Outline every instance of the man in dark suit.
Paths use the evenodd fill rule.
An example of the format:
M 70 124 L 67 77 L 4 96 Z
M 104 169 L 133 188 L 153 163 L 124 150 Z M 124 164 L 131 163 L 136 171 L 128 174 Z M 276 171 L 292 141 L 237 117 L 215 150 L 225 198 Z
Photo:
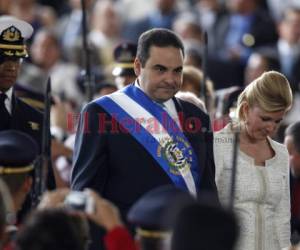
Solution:
M 300 38 L 300 8 L 291 6 L 284 11 L 282 18 L 278 26 L 279 35 L 279 39 L 274 49 L 275 55 L 277 56 L 280 63 L 280 69 L 282 73 L 284 73 L 290 82 L 293 91 L 300 91 L 300 74 L 299 70 L 300 64 L 300 48 L 299 44 Z
M 0 118 L 0 131 L 11 129 L 22 131 L 32 137 L 40 147 L 39 146 L 41 152 L 43 114 L 41 113 L 25 103 L 15 96 L 13 87 L 16 81 L 23 58 L 27 57 L 28 55 L 26 48 L 25 41 L 33 34 L 33 29 L 31 25 L 23 21 L 10 16 L 2 16 L 0 19 Z M 47 186 L 50 188 L 55 188 L 54 180 L 52 170 L 50 169 L 49 174 L 50 178 Z
M 293 244 L 299 243 L 300 239 L 300 121 L 291 124 L 286 128 L 285 133 L 284 144 L 286 145 L 289 152 L 290 171 L 291 203 L 291 227 L 292 237 L 291 239 Z
M 105 96 L 86 105 L 82 111 L 76 138 L 71 185 L 73 189 L 80 190 L 89 187 L 94 189 L 118 206 L 124 219 L 129 208 L 138 198 L 151 189 L 166 184 L 172 184 L 195 195 L 201 190 L 208 190 L 214 192 L 217 196 L 214 178 L 215 169 L 212 144 L 213 140 L 209 117 L 202 111 L 194 105 L 173 97 L 181 87 L 184 50 L 181 40 L 172 31 L 165 29 L 152 29 L 142 34 L 138 43 L 137 55 L 134 64 L 134 69 L 137 76 L 137 80 L 123 89 L 108 96 Z

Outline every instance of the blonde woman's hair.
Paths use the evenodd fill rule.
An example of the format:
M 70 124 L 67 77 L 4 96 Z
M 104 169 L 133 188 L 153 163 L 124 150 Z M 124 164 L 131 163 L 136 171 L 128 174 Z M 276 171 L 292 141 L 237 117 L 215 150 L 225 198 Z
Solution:
M 237 117 L 239 121 L 244 121 L 245 117 L 243 113 L 243 107 L 246 103 L 251 108 L 256 105 L 266 112 L 271 112 L 286 111 L 291 108 L 292 102 L 292 93 L 289 82 L 286 77 L 282 74 L 278 72 L 274 71 L 270 71 L 262 73 L 262 75 L 250 83 L 238 97 L 237 108 Z

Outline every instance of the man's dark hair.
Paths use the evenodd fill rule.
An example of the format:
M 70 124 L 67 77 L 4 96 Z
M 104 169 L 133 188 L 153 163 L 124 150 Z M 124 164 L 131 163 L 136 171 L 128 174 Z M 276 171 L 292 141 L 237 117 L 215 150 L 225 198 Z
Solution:
M 163 243 L 164 239 L 162 238 L 157 238 L 141 237 L 139 240 L 139 245 L 141 250 L 162 250 L 164 249 L 164 245 Z
M 208 204 L 195 203 L 185 207 L 181 210 L 175 223 L 171 244 L 171 250 L 183 250 L 187 249 L 192 250 L 197 250 L 201 249 L 205 250 L 209 249 L 210 250 L 233 250 L 239 233 L 237 220 L 234 214 L 220 206 Z
M 294 146 L 297 152 L 300 153 L 300 121 L 293 123 L 288 126 L 285 131 L 285 136 L 291 136 L 293 141 Z
M 61 210 L 44 210 L 42 211 L 36 211 L 32 213 L 20 230 L 17 235 L 16 242 L 16 250 L 72 250 L 84 250 L 86 246 L 85 245 L 87 238 L 87 229 L 83 225 L 83 219 L 78 216 L 69 214 L 65 211 Z
M 184 47 L 182 42 L 180 38 L 172 31 L 167 29 L 159 28 L 155 28 L 145 32 L 139 37 L 138 44 L 137 53 L 137 57 L 140 61 L 142 65 L 142 67 L 144 67 L 149 57 L 149 52 L 151 47 L 153 46 L 162 47 L 166 47 L 171 46 L 180 49 L 184 56 Z

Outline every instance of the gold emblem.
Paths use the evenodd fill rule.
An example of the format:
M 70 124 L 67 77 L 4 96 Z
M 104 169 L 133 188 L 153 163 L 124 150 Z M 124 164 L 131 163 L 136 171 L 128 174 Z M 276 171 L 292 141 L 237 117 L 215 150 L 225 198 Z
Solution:
M 19 30 L 12 26 L 10 27 L 4 31 L 2 37 L 4 41 L 15 42 L 15 41 L 19 41 L 21 38 L 21 34 Z
M 32 130 L 39 130 L 39 124 L 35 122 L 29 121 L 28 123 L 30 126 Z

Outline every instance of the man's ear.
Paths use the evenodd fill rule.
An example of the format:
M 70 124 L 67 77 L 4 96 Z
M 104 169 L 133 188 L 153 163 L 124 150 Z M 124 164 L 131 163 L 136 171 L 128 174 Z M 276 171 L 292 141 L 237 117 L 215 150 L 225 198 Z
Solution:
M 139 76 L 141 72 L 142 65 L 139 59 L 136 57 L 134 61 L 134 71 L 136 76 Z

